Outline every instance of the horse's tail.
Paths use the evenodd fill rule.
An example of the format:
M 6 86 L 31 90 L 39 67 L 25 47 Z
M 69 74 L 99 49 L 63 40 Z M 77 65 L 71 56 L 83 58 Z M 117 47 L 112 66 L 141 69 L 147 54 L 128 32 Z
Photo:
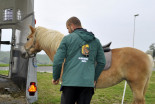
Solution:
M 150 64 L 149 67 L 148 67 L 150 72 L 149 73 L 149 77 L 151 77 L 154 65 L 153 57 L 152 56 L 148 54 L 149 59 L 150 63 L 149 61 Z
M 151 65 L 149 67 L 149 72 L 150 70 L 149 75 L 146 81 L 146 82 L 143 93 L 145 95 L 148 85 L 152 72 L 152 68 L 154 67 L 154 63 L 153 58 L 152 56 L 148 54 L 149 60 Z
M 151 63 L 152 69 L 154 67 L 154 63 L 153 58 L 152 56 L 148 54 L 149 59 Z

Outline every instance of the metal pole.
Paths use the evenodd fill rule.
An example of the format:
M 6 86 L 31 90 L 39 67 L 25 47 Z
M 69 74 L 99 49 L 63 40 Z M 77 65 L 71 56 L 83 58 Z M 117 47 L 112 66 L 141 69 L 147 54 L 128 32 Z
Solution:
M 124 89 L 123 93 L 122 102 L 121 104 L 123 104 L 125 95 L 126 89 L 127 81 L 125 81 Z
M 2 30 L 0 28 L 0 42 L 1 40 Z M 0 52 L 1 50 L 1 43 L 0 45 Z
M 139 14 L 135 14 L 137 15 L 134 15 L 134 26 L 133 39 L 133 49 L 134 47 L 134 42 L 135 30 L 135 24 L 136 16 L 139 16 Z M 125 81 L 124 90 L 122 100 L 121 104 L 123 104 L 125 95 L 126 89 L 127 81 Z
M 136 23 L 135 19 L 136 21 L 136 16 L 139 16 L 139 14 L 135 14 L 137 15 L 134 15 L 134 25 L 133 38 L 133 49 L 134 47 L 134 43 L 135 31 L 135 21 Z

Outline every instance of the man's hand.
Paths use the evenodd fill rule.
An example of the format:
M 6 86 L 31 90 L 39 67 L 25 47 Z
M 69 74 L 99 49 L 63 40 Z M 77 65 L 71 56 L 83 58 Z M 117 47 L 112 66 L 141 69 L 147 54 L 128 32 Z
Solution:
M 54 80 L 53 78 L 52 83 L 52 84 L 57 85 L 59 82 L 59 80 Z
M 96 85 L 96 81 L 94 81 L 94 88 Z

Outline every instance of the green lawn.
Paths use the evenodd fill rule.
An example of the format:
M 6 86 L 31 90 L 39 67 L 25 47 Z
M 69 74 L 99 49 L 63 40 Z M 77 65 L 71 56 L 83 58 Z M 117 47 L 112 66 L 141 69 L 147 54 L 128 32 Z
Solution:
M 3 75 L 9 76 L 8 75 L 8 71 L 2 70 L 0 70 L 0 74 Z
M 0 67 L 8 67 L 10 65 L 8 64 L 0 64 Z
M 37 73 L 38 83 L 38 101 L 32 104 L 60 104 L 60 100 L 61 92 L 59 91 L 60 85 L 52 85 L 51 82 L 52 78 L 52 74 L 50 73 L 43 73 L 39 72 Z M 119 84 L 115 86 L 103 89 L 96 89 L 95 93 L 92 99 L 91 104 L 121 104 L 121 102 L 124 86 L 124 81 Z M 151 79 L 149 83 L 149 86 L 147 92 L 145 96 L 146 102 L 146 104 L 155 104 L 155 70 L 152 74 Z M 128 85 L 127 84 L 127 89 L 126 91 L 124 104 L 131 104 L 132 100 L 132 93 Z M 0 73 L 8 73 L 5 71 L 0 71 Z
M 52 85 L 51 82 L 52 78 L 52 74 L 48 73 L 38 73 L 38 101 L 35 103 L 33 104 L 60 104 L 60 98 L 61 92 L 59 91 L 60 85 Z M 91 104 L 121 104 L 121 101 L 123 93 L 124 85 L 124 81 L 119 84 L 115 86 L 103 89 L 96 89 L 95 93 L 92 99 Z M 151 78 L 147 92 L 145 96 L 146 102 L 146 104 L 155 104 L 155 71 L 154 71 Z M 131 104 L 132 100 L 132 93 L 128 85 L 127 84 L 127 89 L 126 91 L 124 104 Z

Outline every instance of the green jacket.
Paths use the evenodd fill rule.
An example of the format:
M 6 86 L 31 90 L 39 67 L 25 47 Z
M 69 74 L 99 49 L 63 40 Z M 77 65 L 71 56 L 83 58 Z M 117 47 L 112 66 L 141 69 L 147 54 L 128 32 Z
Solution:
M 62 86 L 71 86 L 90 87 L 94 87 L 94 81 L 98 81 L 97 80 L 100 74 L 104 68 L 106 60 L 105 62 L 105 59 L 104 52 L 101 45 L 99 40 L 98 39 L 94 37 L 94 34 L 84 29 L 76 29 L 75 31 L 68 35 L 64 37 L 60 44 L 60 45 L 54 57 L 53 68 L 53 76 L 54 80 L 58 80 L 60 77 L 61 69 L 64 59 L 66 59 L 65 62 L 63 71 L 62 82 Z M 82 53 L 82 46 L 86 44 L 88 44 L 87 50 L 89 50 L 89 55 L 85 56 Z

